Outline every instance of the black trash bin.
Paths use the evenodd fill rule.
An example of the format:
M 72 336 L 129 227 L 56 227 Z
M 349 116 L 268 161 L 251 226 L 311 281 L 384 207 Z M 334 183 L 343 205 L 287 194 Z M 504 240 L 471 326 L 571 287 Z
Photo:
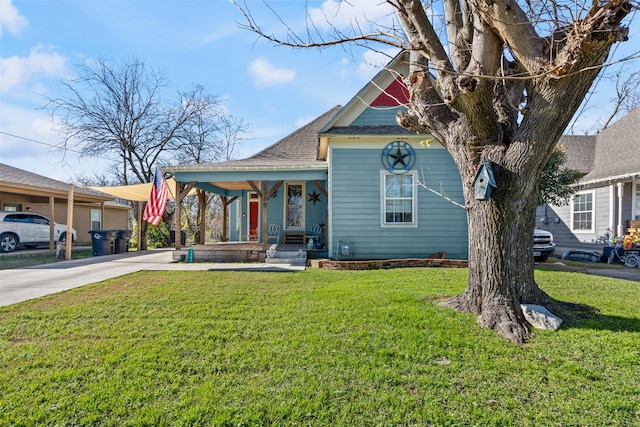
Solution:
M 180 235 L 181 246 L 185 246 L 186 244 L 186 232 L 181 230 Z M 174 230 L 170 230 L 170 243 L 173 244 L 175 243 L 175 232 Z
M 117 233 L 113 230 L 90 230 L 89 232 L 92 238 L 92 248 L 94 256 L 99 256 L 113 254 L 114 252 L 114 242 L 116 238 Z
M 116 237 L 114 247 L 114 253 L 123 253 L 128 252 L 130 238 L 132 233 L 131 230 L 125 230 L 116 230 Z

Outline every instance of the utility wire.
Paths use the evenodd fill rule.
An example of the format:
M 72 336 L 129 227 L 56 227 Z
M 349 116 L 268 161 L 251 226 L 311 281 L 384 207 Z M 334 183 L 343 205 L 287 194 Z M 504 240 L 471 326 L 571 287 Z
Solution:
M 25 137 L 9 133 L 4 131 L 0 131 L 0 134 L 6 135 L 12 137 L 31 142 L 57 149 L 61 149 L 61 150 L 73 152 L 81 155 L 86 154 L 82 151 L 69 148 L 63 148 L 58 145 L 53 144 L 40 141 Z M 93 155 L 92 158 L 98 158 L 111 161 L 114 159 L 106 157 L 97 155 Z

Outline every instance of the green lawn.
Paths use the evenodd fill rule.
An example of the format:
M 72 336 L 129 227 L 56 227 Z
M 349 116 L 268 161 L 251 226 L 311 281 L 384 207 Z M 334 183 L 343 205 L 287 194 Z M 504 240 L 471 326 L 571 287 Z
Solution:
M 438 426 L 640 426 L 640 283 L 564 272 L 536 271 L 539 284 L 554 297 L 596 305 L 601 312 L 552 332 L 536 331 L 525 347 L 517 347 L 494 333 L 477 327 L 473 316 L 456 313 L 436 305 L 442 297 L 463 292 L 467 271 L 462 269 L 401 269 L 353 272 L 313 270 L 296 273 L 219 272 L 143 272 L 0 309 L 0 426 L 243 426 L 268 425 L 355 426 L 433 425 Z

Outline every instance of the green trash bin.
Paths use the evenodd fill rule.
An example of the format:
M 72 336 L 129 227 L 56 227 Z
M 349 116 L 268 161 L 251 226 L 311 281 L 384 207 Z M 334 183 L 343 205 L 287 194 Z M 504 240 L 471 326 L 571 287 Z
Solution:
M 114 242 L 117 235 L 116 231 L 112 230 L 90 230 L 89 232 L 92 238 L 92 252 L 93 256 L 99 256 L 113 254 L 114 252 Z
M 131 230 L 125 230 L 116 230 L 116 236 L 114 246 L 114 253 L 123 253 L 128 252 L 129 247 L 129 243 L 132 234 Z

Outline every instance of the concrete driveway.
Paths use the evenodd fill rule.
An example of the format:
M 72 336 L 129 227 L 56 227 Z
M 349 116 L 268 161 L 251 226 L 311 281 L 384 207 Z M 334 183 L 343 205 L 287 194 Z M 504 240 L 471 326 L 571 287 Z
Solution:
M 172 263 L 170 250 L 154 250 L 152 251 L 132 252 L 58 262 L 17 269 L 0 270 L 0 307 L 90 284 L 138 271 Z
M 304 270 L 305 266 L 295 266 L 288 264 L 243 263 L 191 263 L 175 262 L 172 258 L 173 249 L 160 249 L 138 252 L 131 252 L 72 260 L 40 265 L 17 269 L 0 270 L 0 306 L 5 306 L 113 278 L 142 270 L 192 270 L 234 270 L 257 271 L 295 271 Z

